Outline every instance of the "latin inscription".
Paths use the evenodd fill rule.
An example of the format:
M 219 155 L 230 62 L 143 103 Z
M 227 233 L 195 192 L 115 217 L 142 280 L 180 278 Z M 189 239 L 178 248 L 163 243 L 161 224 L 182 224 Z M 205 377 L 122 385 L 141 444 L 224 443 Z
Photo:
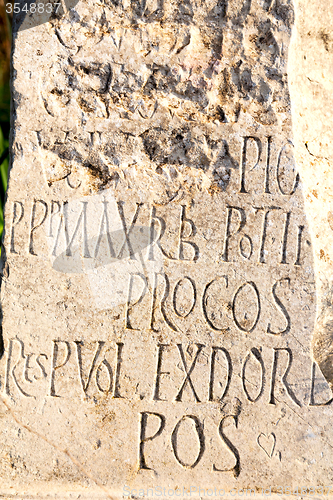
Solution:
M 207 213 L 206 227 L 201 227 L 191 217 L 190 211 L 183 205 L 172 207 L 172 215 L 178 215 L 178 221 L 171 220 L 157 207 L 142 203 L 138 203 L 128 220 L 125 216 L 124 202 L 116 202 L 117 212 L 116 228 L 121 223 L 120 230 L 123 234 L 125 241 L 116 250 L 112 232 L 118 230 L 111 227 L 114 221 L 108 212 L 108 201 L 99 201 L 99 232 L 96 238 L 90 236 L 91 231 L 89 207 L 89 198 L 69 213 L 69 202 L 36 200 L 28 204 L 17 200 L 12 203 L 11 212 L 10 253 L 24 253 L 35 256 L 44 256 L 35 240 L 37 231 L 53 239 L 52 256 L 57 257 L 63 249 L 67 257 L 72 255 L 73 247 L 79 245 L 83 258 L 92 259 L 98 256 L 100 244 L 103 237 L 108 239 L 109 259 L 120 259 L 128 257 L 132 260 L 137 259 L 138 248 L 133 248 L 132 240 L 137 231 L 145 232 L 141 258 L 147 261 L 154 261 L 156 252 L 168 260 L 195 262 L 203 257 L 200 242 L 211 222 Z M 297 266 L 302 265 L 304 252 L 308 250 L 310 244 L 304 234 L 304 225 L 298 224 L 298 214 L 293 215 L 292 211 L 286 211 L 283 206 L 265 207 L 249 206 L 243 207 L 225 203 L 220 214 L 220 223 L 216 229 L 220 241 L 214 257 L 224 262 L 248 262 L 258 264 L 266 264 L 269 258 L 274 256 L 274 264 L 291 264 Z M 165 235 L 171 231 L 175 234 L 172 251 Z M 15 241 L 17 233 L 27 242 L 19 248 Z M 22 234 L 28 223 L 30 228 L 26 235 Z M 274 238 L 271 229 L 273 225 L 277 227 Z M 140 220 L 141 213 L 144 222 Z
M 310 341 L 316 310 L 313 256 L 302 194 L 302 184 L 295 161 L 287 77 L 287 54 L 293 16 L 291 1 L 255 0 L 194 2 L 120 1 L 107 5 L 78 5 L 60 19 L 52 18 L 44 34 L 36 31 L 34 41 L 50 48 L 26 46 L 27 63 L 38 56 L 38 82 L 31 73 L 31 85 L 25 85 L 22 70 L 18 65 L 17 94 L 26 88 L 27 99 L 17 99 L 17 130 L 13 137 L 13 181 L 8 193 L 3 252 L 6 264 L 2 280 L 4 342 L 0 368 L 0 389 L 6 425 L 2 446 L 3 470 L 10 480 L 33 475 L 52 484 L 69 480 L 78 487 L 89 483 L 93 497 L 98 486 L 119 497 L 121 485 L 129 484 L 135 497 L 138 487 L 157 481 L 171 487 L 203 483 L 261 487 L 263 492 L 280 477 L 301 478 L 317 477 L 322 484 L 330 469 L 329 417 L 333 401 L 331 389 L 311 355 Z
M 241 437 L 243 430 L 243 404 L 286 405 L 292 408 L 327 406 L 332 404 L 333 398 L 326 400 L 319 389 L 318 368 L 309 356 L 305 358 L 308 371 L 307 388 L 298 376 L 297 356 L 288 346 L 267 348 L 253 346 L 240 360 L 236 350 L 218 345 L 180 344 L 156 344 L 149 349 L 136 350 L 136 363 L 146 365 L 141 357 L 151 356 L 151 370 L 142 372 L 142 376 L 151 378 L 148 383 L 149 391 L 139 397 L 143 404 L 154 404 L 155 410 L 147 409 L 138 412 L 138 432 L 136 437 L 138 445 L 137 464 L 139 470 L 152 470 L 156 460 L 162 460 L 157 447 L 153 453 L 151 447 L 161 437 L 170 442 L 170 449 L 177 466 L 186 469 L 193 469 L 200 466 L 203 457 L 211 446 L 213 428 L 206 425 L 203 416 L 208 410 L 208 405 L 217 405 L 221 414 L 215 425 L 215 432 L 219 439 L 221 452 L 231 459 L 231 466 L 221 465 L 220 453 L 211 459 L 210 469 L 217 473 L 229 473 L 236 478 L 240 476 L 244 464 L 238 438 L 234 443 L 234 432 L 230 432 L 230 423 Z M 14 338 L 8 341 L 4 376 L 1 377 L 3 395 L 12 398 L 48 398 L 62 400 L 79 397 L 86 401 L 100 397 L 108 399 L 108 404 L 114 408 L 122 401 L 135 401 L 137 397 L 136 389 L 129 395 L 125 381 L 132 377 L 129 343 L 98 341 L 87 344 L 83 341 L 53 340 L 47 353 L 28 352 L 22 340 Z M 255 444 L 268 460 L 282 460 L 277 430 L 268 435 L 262 432 L 257 435 Z M 189 456 L 180 435 L 184 433 L 197 443 Z M 166 402 L 180 405 L 176 419 L 164 411 Z M 133 389 L 140 384 L 140 371 L 136 371 L 132 385 Z M 45 394 L 40 393 L 41 383 L 45 385 Z M 176 377 L 180 367 L 183 375 Z M 37 394 L 34 386 L 38 386 Z
M 222 403 L 230 395 L 230 387 L 236 385 L 239 391 L 237 397 L 255 404 L 262 399 L 266 404 L 275 405 L 283 392 L 286 400 L 296 406 L 324 406 L 332 403 L 333 398 L 328 401 L 316 401 L 316 381 L 320 372 L 315 363 L 308 359 L 309 369 L 307 399 L 297 392 L 297 368 L 295 368 L 295 355 L 290 347 L 271 347 L 264 356 L 262 347 L 252 347 L 240 361 L 235 352 L 222 346 L 209 346 L 198 344 L 156 344 L 154 352 L 139 354 L 152 356 L 154 368 L 151 372 L 149 385 L 150 389 L 142 399 L 175 402 L 191 401 L 195 403 Z M 96 341 L 87 345 L 82 341 L 53 340 L 48 353 L 26 352 L 23 340 L 17 338 L 8 340 L 5 371 L 2 381 L 3 392 L 8 396 L 36 397 L 34 393 L 34 386 L 45 380 L 46 388 L 44 396 L 65 398 L 81 395 L 86 399 L 96 394 L 107 394 L 113 399 L 131 399 L 136 396 L 121 389 L 126 380 L 129 360 L 129 352 L 125 344 L 121 342 L 110 344 L 104 341 Z M 75 375 L 75 391 L 70 394 L 61 390 L 66 372 L 69 379 Z M 172 371 L 178 371 L 180 366 L 183 375 L 177 382 L 171 385 Z M 201 388 L 197 387 L 198 382 L 194 381 L 200 370 Z M 140 373 L 136 372 L 137 382 L 140 382 Z M 239 373 L 235 372 L 235 365 L 240 369 Z M 252 372 L 256 373 L 254 382 Z M 201 362 L 206 359 L 204 367 Z
M 250 202 L 241 204 L 244 195 L 239 195 L 239 204 L 223 203 L 219 214 L 207 214 L 204 224 L 195 208 L 176 203 L 166 208 L 140 202 L 125 202 L 99 195 L 93 199 L 88 197 L 73 202 L 35 199 L 30 204 L 15 200 L 12 205 L 9 254 L 28 255 L 32 258 L 49 258 L 55 270 L 62 273 L 88 273 L 93 297 L 99 294 L 99 276 L 106 277 L 103 270 L 118 264 L 119 290 L 110 296 L 116 288 L 111 279 L 107 292 L 102 293 L 104 302 L 99 308 L 113 308 L 116 304 L 121 307 L 118 317 L 125 329 L 179 332 L 195 318 L 204 326 L 218 332 L 227 332 L 232 329 L 248 335 L 258 331 L 274 336 L 287 335 L 294 327 L 289 302 L 297 287 L 298 280 L 309 280 L 306 289 L 312 289 L 311 276 L 305 275 L 311 264 L 311 250 L 304 223 L 300 225 L 299 214 L 283 205 L 259 206 Z M 311 291 L 305 291 L 302 309 L 311 307 Z M 270 276 L 263 285 L 259 271 L 266 266 Z M 166 271 L 167 266 L 179 266 L 177 273 Z M 122 264 L 125 260 L 132 266 L 125 271 Z M 240 265 L 235 274 L 235 262 Z M 304 273 L 301 278 L 298 268 Z M 190 266 L 184 271 L 183 265 Z

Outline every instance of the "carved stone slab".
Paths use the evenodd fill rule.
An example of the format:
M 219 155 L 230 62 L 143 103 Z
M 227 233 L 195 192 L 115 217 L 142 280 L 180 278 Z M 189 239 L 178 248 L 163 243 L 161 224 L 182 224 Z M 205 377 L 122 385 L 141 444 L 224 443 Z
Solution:
M 169 2 L 159 0 L 94 2 L 81 0 L 70 10 L 53 15 L 49 22 L 28 28 L 28 20 L 18 16 L 13 50 L 13 108 L 12 163 L 6 207 L 1 296 L 4 352 L 0 362 L 1 399 L 0 492 L 5 498 L 130 498 L 160 496 L 220 497 L 249 489 L 262 496 L 288 496 L 288 488 L 300 495 L 328 495 L 333 484 L 332 393 L 310 351 L 316 316 L 316 290 L 312 241 L 304 206 L 303 183 L 296 165 L 287 74 L 288 51 L 294 18 L 292 0 L 192 0 Z

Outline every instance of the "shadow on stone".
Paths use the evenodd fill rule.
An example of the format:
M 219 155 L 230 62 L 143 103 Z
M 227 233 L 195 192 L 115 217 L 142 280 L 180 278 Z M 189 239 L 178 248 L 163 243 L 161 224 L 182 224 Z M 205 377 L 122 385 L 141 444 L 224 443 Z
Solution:
M 131 230 L 130 234 L 124 235 L 124 231 L 121 230 L 105 233 L 97 238 L 90 239 L 89 241 L 84 241 L 81 245 L 77 245 L 71 249 L 71 245 L 67 246 L 66 250 L 59 255 L 54 261 L 52 266 L 57 272 L 78 274 L 85 273 L 84 262 L 92 262 L 88 269 L 94 269 L 108 265 L 112 263 L 119 262 L 129 258 L 134 260 L 143 260 L 142 251 L 157 240 L 157 233 L 153 228 L 146 226 L 137 226 Z

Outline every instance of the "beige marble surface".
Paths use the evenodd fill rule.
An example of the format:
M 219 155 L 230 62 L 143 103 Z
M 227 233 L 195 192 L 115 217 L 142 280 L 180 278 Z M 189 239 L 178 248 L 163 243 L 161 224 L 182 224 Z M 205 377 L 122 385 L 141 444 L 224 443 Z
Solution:
M 314 354 L 311 349 L 316 317 L 323 306 L 324 276 L 330 288 L 329 192 L 330 138 L 330 34 L 318 36 L 330 20 L 324 9 L 297 5 L 293 41 L 294 5 L 287 1 L 125 2 L 79 2 L 72 10 L 43 24 L 29 28 L 29 20 L 14 34 L 12 163 L 6 207 L 1 296 L 3 315 L 4 353 L 0 362 L 1 400 L 0 493 L 6 498 L 109 498 L 162 496 L 219 497 L 240 498 L 252 488 L 258 497 L 286 498 L 289 490 L 317 498 L 328 495 L 333 484 L 332 451 L 333 446 L 331 392 L 316 360 L 329 380 L 329 331 L 316 325 Z M 305 24 L 318 22 L 315 30 Z

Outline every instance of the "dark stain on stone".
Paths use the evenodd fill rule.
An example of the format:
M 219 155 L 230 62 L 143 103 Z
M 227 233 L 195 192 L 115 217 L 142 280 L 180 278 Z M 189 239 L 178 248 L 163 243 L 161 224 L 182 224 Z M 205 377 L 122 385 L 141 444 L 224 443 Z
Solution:
M 330 47 L 330 40 L 331 42 L 330 36 L 329 34 L 324 32 L 325 31 L 321 31 L 319 36 L 323 42 L 325 49 L 328 52 L 330 52 L 332 48 L 332 44 Z

